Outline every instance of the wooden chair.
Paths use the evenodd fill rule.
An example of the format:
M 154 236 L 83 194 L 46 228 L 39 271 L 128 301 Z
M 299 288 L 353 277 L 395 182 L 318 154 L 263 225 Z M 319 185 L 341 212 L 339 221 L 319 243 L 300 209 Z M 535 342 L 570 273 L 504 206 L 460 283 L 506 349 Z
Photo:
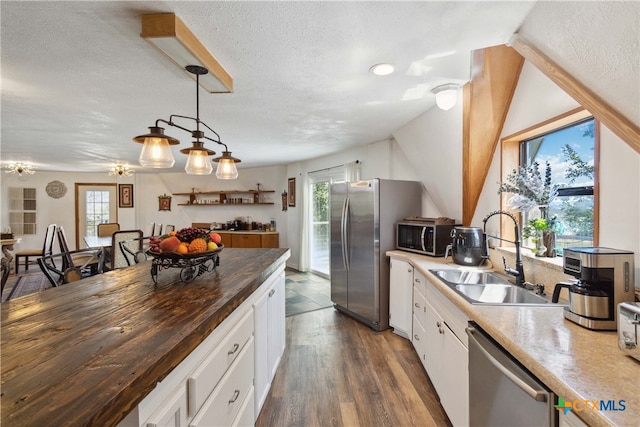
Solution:
M 111 237 L 113 233 L 120 230 L 120 225 L 117 223 L 101 223 L 97 225 L 97 233 L 98 237 Z
M 138 229 L 136 230 L 123 230 L 113 233 L 112 238 L 112 242 L 111 259 L 109 265 L 110 270 L 127 267 L 131 265 L 126 253 L 121 249 L 120 242 L 126 241 L 125 246 L 134 254 L 142 250 L 143 246 L 143 231 Z
M 15 273 L 18 274 L 19 270 L 20 258 L 24 258 L 25 271 L 27 271 L 29 267 L 29 257 L 40 257 L 52 254 L 54 239 L 55 241 L 56 228 L 56 224 L 51 224 L 47 226 L 44 242 L 42 249 L 32 249 L 22 250 L 15 253 Z
M 63 252 L 42 257 L 37 260 L 42 271 L 53 287 L 83 279 L 83 278 L 102 273 L 105 260 L 105 252 L 103 248 L 87 248 L 74 251 Z

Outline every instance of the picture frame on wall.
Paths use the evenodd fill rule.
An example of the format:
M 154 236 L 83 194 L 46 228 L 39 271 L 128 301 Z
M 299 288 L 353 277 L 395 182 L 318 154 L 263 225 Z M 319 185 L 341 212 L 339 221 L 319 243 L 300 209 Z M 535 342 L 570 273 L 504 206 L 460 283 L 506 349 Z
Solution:
M 133 199 L 133 184 L 119 184 L 118 188 L 119 190 L 119 208 L 133 208 L 134 204 Z
M 288 206 L 291 207 L 295 207 L 296 205 L 296 200 L 295 196 L 296 192 L 296 178 L 294 177 L 288 179 Z
M 165 194 L 161 196 L 158 196 L 159 202 L 159 211 L 171 211 L 171 197 L 166 194 Z

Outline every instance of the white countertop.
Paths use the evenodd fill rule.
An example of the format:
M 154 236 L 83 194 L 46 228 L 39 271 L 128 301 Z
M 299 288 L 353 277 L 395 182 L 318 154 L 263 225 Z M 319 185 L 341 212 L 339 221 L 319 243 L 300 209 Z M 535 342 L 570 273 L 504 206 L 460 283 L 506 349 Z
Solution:
M 565 319 L 562 312 L 564 306 L 558 305 L 549 307 L 472 305 L 428 271 L 435 268 L 474 269 L 478 268 L 462 267 L 444 259 L 429 257 L 402 251 L 387 251 L 387 256 L 408 261 L 431 281 L 448 298 L 555 393 L 566 401 L 585 400 L 625 401 L 625 411 L 602 411 L 596 410 L 574 411 L 581 419 L 590 425 L 640 426 L 640 362 L 624 354 L 618 349 L 616 332 L 589 330 Z

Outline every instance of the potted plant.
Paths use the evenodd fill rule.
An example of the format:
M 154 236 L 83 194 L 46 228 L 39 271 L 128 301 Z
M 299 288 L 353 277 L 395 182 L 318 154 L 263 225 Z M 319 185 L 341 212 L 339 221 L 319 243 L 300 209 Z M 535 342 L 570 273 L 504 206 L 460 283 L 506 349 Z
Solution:
M 533 252 L 538 256 L 555 257 L 555 233 L 552 226 L 555 221 L 548 219 L 548 206 L 557 195 L 558 186 L 551 183 L 551 165 L 546 162 L 544 179 L 539 169 L 539 162 L 533 162 L 531 166 L 514 169 L 507 177 L 505 182 L 499 183 L 498 194 L 509 193 L 514 195 L 506 202 L 509 207 L 526 213 L 537 206 L 541 214 L 539 218 L 530 220 L 528 225 L 523 228 L 523 238 L 532 237 L 536 247 Z

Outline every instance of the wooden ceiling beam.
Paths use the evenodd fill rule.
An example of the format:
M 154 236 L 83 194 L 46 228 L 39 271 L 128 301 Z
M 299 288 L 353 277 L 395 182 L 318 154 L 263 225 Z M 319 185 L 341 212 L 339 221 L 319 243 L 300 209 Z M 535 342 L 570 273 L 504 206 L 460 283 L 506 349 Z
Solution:
M 498 143 L 524 61 L 523 57 L 510 47 L 502 45 L 474 51 L 472 55 L 472 73 L 471 82 L 465 85 L 463 89 L 464 104 L 463 114 L 463 225 L 470 225 L 491 164 L 492 158 Z

